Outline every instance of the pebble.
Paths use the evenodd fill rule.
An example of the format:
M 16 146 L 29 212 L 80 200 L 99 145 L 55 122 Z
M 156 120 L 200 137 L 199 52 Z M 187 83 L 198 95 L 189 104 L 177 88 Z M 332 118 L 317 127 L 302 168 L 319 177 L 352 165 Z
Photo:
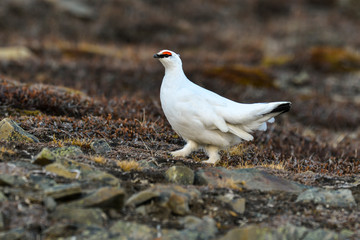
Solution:
M 243 187 L 250 190 L 273 191 L 281 191 L 298 193 L 301 192 L 307 188 L 307 186 L 297 183 L 283 179 L 260 170 L 254 168 L 240 169 L 235 169 L 231 170 L 220 167 L 215 168 L 207 168 L 198 170 L 195 175 L 195 183 L 201 185 L 209 185 L 215 187 L 228 187 L 232 188 L 237 185 L 239 188 Z
M 194 183 L 194 171 L 189 168 L 185 166 L 172 166 L 166 171 L 165 176 L 165 177 L 169 182 L 179 184 L 186 185 L 190 185 Z
M 90 148 L 98 154 L 103 155 L 109 152 L 111 152 L 111 148 L 109 144 L 107 143 L 105 139 L 99 139 L 92 141 L 90 145 Z
M 326 189 L 316 188 L 312 188 L 300 194 L 297 199 L 296 202 L 309 202 L 311 201 L 315 203 L 323 204 L 331 206 L 340 207 L 353 207 L 357 205 L 351 191 L 352 190 L 346 189 L 330 190 Z
M 12 120 L 8 118 L 4 118 L 0 123 L 0 140 L 14 141 L 27 142 L 33 142 L 38 143 L 39 141 L 36 137 L 28 133 L 20 127 L 17 123 Z
M 125 198 L 125 193 L 124 189 L 112 187 L 102 187 L 89 195 L 85 197 L 75 201 L 68 203 L 67 206 L 78 207 L 96 207 L 104 209 L 108 209 L 113 208 L 119 210 L 123 209 Z

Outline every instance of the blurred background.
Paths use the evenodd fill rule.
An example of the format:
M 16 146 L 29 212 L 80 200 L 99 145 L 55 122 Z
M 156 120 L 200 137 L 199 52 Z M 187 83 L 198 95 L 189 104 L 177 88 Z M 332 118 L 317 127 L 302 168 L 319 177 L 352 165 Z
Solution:
M 38 83 L 56 85 L 77 89 L 92 97 L 114 99 L 125 96 L 138 97 L 159 106 L 158 96 L 164 70 L 160 63 L 151 57 L 161 49 L 169 49 L 181 54 L 185 72 L 190 79 L 198 84 L 234 100 L 246 102 L 289 100 L 293 102 L 293 108 L 289 116 L 292 127 L 305 126 L 301 134 L 315 138 L 324 134 L 324 140 L 336 145 L 347 140 L 345 146 L 350 146 L 352 155 L 359 145 L 360 99 L 360 1 L 356 0 L 213 0 L 209 1 L 125 0 L 98 1 L 94 0 L 1 0 L 0 5 L 0 77 L 8 79 L 14 79 L 24 83 Z M 329 138 L 328 132 L 335 134 Z

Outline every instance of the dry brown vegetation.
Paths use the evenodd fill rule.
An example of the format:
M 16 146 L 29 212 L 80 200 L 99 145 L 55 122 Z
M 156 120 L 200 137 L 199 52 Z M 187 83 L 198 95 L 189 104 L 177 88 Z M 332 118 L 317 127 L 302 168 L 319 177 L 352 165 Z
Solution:
M 55 1 L 31 0 L 28 5 L 22 1 L 2 0 L 0 4 L 0 42 L 3 47 L 21 48 L 21 54 L 16 53 L 9 58 L 0 58 L 0 119 L 9 117 L 40 140 L 40 144 L 0 142 L 0 160 L 4 163 L 23 158 L 30 159 L 44 147 L 78 145 L 86 155 L 76 159 L 113 174 L 122 180 L 131 193 L 144 189 L 143 185 L 131 185 L 133 180 L 146 180 L 149 184 L 165 182 L 162 171 L 178 162 L 194 169 L 209 167 L 199 161 L 206 158 L 203 152 L 197 152 L 187 159 L 174 159 L 168 153 L 183 146 L 184 141 L 174 133 L 163 115 L 159 99 L 159 90 L 164 71 L 162 66 L 151 57 L 160 49 L 170 49 L 180 53 L 187 76 L 197 84 L 239 102 L 260 102 L 286 100 L 293 102 L 291 111 L 278 117 L 266 132 L 256 132 L 254 141 L 243 143 L 237 148 L 221 152 L 222 159 L 218 166 L 229 168 L 259 167 L 273 173 L 308 185 L 321 186 L 331 184 L 337 181 L 354 182 L 360 173 L 360 86 L 359 82 L 360 62 L 359 52 L 360 44 L 359 17 L 351 7 L 339 6 L 337 1 L 317 1 L 313 0 L 279 1 L 252 0 L 238 1 L 192 1 L 138 0 L 131 2 L 123 0 L 113 1 L 77 0 L 93 10 L 84 15 L 57 6 Z M 268 193 L 243 191 L 244 197 L 255 204 L 247 207 L 246 218 L 256 223 L 262 221 L 256 214 L 292 214 L 290 220 L 312 228 L 325 227 L 339 231 L 345 228 L 356 230 L 358 226 L 359 206 L 354 210 L 325 209 L 323 215 L 319 215 L 315 206 L 292 205 L 287 201 L 295 196 L 276 195 L 281 208 L 263 208 L 269 197 Z M 91 139 L 104 138 L 113 149 L 105 156 L 96 156 L 89 147 Z M 217 220 L 222 223 L 221 233 L 238 224 L 238 218 L 224 212 Z M 154 161 L 162 164 L 161 172 L 144 172 L 137 162 L 141 160 Z M 24 214 L 41 219 L 41 226 L 47 226 L 41 205 L 34 213 L 28 209 Z M 218 189 L 210 189 L 204 196 L 207 203 L 218 204 L 212 196 L 223 193 Z M 124 214 L 124 218 L 137 221 L 149 221 L 155 226 L 159 221 Z M 6 216 L 16 216 L 15 203 L 8 203 Z M 223 183 L 236 191 L 242 190 L 241 184 L 234 182 Z M 343 222 L 334 223 L 329 220 L 333 213 Z M 20 224 L 15 221 L 5 225 L 7 229 Z M 5 172 L 12 173 L 10 167 L 3 167 Z M 359 190 L 353 194 L 359 199 Z M 171 218 L 166 226 L 172 226 Z

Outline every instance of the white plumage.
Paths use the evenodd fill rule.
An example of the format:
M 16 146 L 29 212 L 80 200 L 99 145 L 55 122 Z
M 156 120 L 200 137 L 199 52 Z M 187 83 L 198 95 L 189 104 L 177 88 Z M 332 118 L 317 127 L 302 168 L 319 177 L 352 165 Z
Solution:
M 199 86 L 190 81 L 185 75 L 182 68 L 182 62 L 179 55 L 169 50 L 163 50 L 153 56 L 158 58 L 165 68 L 165 75 L 162 82 L 160 93 L 161 104 L 165 115 L 175 132 L 183 138 L 187 143 L 183 149 L 170 153 L 174 156 L 178 156 L 185 157 L 202 146 L 205 149 L 210 159 L 204 162 L 215 164 L 220 160 L 219 150 L 238 144 L 244 140 L 249 141 L 254 139 L 251 133 L 255 130 L 265 131 L 267 128 L 267 122 L 274 122 L 274 117 L 284 112 L 290 111 L 291 102 L 278 102 L 246 104 L 239 103 L 232 101 Z

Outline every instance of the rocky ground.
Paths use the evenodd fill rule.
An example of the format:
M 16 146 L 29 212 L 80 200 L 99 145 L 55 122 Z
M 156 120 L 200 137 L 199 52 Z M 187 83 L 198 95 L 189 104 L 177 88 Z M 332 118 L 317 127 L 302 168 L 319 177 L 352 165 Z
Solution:
M 360 21 L 358 1 L 322 0 L 274 1 L 222 1 L 173 3 L 166 1 L 134 1 L 131 5 L 126 1 L 91 1 L 5 0 L 0 3 L 0 187 L 0 239 L 111 239 L 359 239 L 360 199 L 360 110 L 360 39 L 358 28 Z M 222 160 L 215 167 L 203 164 L 206 155 L 200 151 L 185 159 L 171 157 L 168 152 L 181 148 L 185 142 L 172 131 L 162 112 L 158 95 L 164 69 L 151 55 L 164 48 L 180 52 L 187 76 L 198 84 L 236 101 L 247 102 L 290 100 L 293 104 L 290 112 L 278 117 L 266 132 L 254 133 L 255 139 L 221 152 Z

